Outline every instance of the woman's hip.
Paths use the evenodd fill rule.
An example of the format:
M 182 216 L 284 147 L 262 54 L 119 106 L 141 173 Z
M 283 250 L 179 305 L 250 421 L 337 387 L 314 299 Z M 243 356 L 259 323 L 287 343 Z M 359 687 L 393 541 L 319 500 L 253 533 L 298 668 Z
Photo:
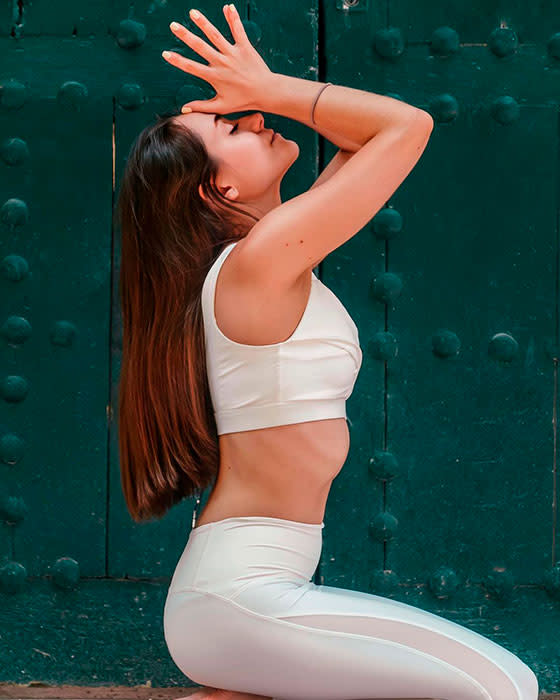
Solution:
M 315 572 L 321 556 L 323 523 L 313 524 L 262 516 L 238 516 L 206 524 L 192 530 L 184 550 L 176 566 L 169 588 L 168 597 L 185 589 L 197 589 L 216 593 L 226 598 L 235 599 L 247 588 L 265 588 L 270 590 L 272 586 L 289 589 L 308 583 Z

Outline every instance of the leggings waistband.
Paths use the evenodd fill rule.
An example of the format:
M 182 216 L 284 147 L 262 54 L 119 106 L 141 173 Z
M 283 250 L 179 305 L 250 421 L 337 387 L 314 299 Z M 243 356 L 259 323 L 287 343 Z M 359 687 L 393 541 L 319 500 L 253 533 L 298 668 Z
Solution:
M 318 564 L 322 548 L 322 531 L 325 523 L 308 523 L 266 516 L 236 516 L 201 525 L 192 529 L 185 548 L 176 567 L 169 590 L 178 590 L 194 587 L 229 595 L 240 582 L 281 580 L 300 584 L 309 581 Z
M 324 520 L 320 523 L 309 523 L 267 516 L 233 516 L 198 526 L 192 529 L 190 535 L 191 538 L 199 533 L 211 528 L 226 526 L 230 523 L 240 522 L 240 524 L 245 523 L 271 524 L 276 523 L 279 525 L 283 524 L 289 527 L 295 527 L 303 529 L 308 529 L 312 530 L 324 528 Z

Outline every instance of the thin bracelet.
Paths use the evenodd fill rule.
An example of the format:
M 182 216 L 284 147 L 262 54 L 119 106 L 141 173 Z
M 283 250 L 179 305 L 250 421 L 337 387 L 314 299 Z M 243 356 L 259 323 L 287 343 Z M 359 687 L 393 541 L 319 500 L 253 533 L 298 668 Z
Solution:
M 329 82 L 328 82 L 320 90 L 315 98 L 311 111 L 311 121 L 314 125 L 315 124 L 314 117 L 314 113 L 315 107 L 319 98 L 319 97 L 325 88 L 333 84 Z

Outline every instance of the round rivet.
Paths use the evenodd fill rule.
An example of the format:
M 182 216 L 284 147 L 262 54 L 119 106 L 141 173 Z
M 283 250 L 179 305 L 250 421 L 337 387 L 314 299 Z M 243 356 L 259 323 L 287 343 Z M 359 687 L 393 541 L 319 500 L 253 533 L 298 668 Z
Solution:
M 22 401 L 27 395 L 29 386 L 27 380 L 23 377 L 19 375 L 8 375 L 0 380 L 0 396 L 6 401 L 10 403 L 17 403 Z
M 512 362 L 518 354 L 519 346 L 517 341 L 508 333 L 496 333 L 489 342 L 488 353 L 490 357 L 498 361 L 506 363 Z
M 370 522 L 368 530 L 371 538 L 377 542 L 383 542 L 391 540 L 396 532 L 398 527 L 398 521 L 393 515 L 386 511 L 380 513 Z
M 500 600 L 505 600 L 509 599 L 513 591 L 514 584 L 514 580 L 510 571 L 503 566 L 495 565 L 490 572 L 485 578 L 483 582 L 486 589 L 491 597 Z
M 389 480 L 396 476 L 399 472 L 399 468 L 398 461 L 393 453 L 387 451 L 375 450 L 374 455 L 369 461 L 369 472 L 375 477 L 382 480 Z
M 0 94 L 0 108 L 7 109 L 18 109 L 24 105 L 29 96 L 28 90 L 24 84 L 18 80 L 11 79 L 2 83 Z
M 395 273 L 386 272 L 375 277 L 371 284 L 371 296 L 375 299 L 386 304 L 392 303 L 398 298 L 402 291 L 402 281 Z
M 80 576 L 79 566 L 77 561 L 69 557 L 60 557 L 55 563 L 52 568 L 52 582 L 56 587 L 67 590 L 75 588 L 76 584 L 79 580 Z
M 509 124 L 518 120 L 520 113 L 520 107 L 517 101 L 513 98 L 509 96 L 499 96 L 492 104 L 490 108 L 491 116 L 499 123 L 504 125 Z
M 118 45 L 124 49 L 132 49 L 141 46 L 145 41 L 147 33 L 145 25 L 133 19 L 125 19 L 120 22 L 116 34 L 116 40 Z
M 9 166 L 19 166 L 29 159 L 29 150 L 26 141 L 18 137 L 12 137 L 4 140 L 0 146 L 0 157 L 5 164 Z
M 24 279 L 29 274 L 29 267 L 26 259 L 19 255 L 13 254 L 9 254 L 4 257 L 0 264 L 0 273 L 4 279 L 14 282 L 18 282 Z
M 59 321 L 54 323 L 50 333 L 50 340 L 53 345 L 68 347 L 72 345 L 74 341 L 77 332 L 74 324 L 67 321 Z
M 16 465 L 22 458 L 25 451 L 25 441 L 18 436 L 12 433 L 6 433 L 0 437 L 0 458 L 3 463 L 10 465 Z
M 498 57 L 502 58 L 515 52 L 518 47 L 518 39 L 516 34 L 512 29 L 505 27 L 498 27 L 490 35 L 488 43 L 489 49 Z
M 430 50 L 434 55 L 443 56 L 448 56 L 457 53 L 460 47 L 459 36 L 456 30 L 448 26 L 442 26 L 435 29 L 432 34 L 430 44 Z
M 6 593 L 13 594 L 21 591 L 25 583 L 27 576 L 26 568 L 18 562 L 12 561 L 8 561 L 0 567 L 0 589 Z
M 441 566 L 429 577 L 428 584 L 428 588 L 436 598 L 441 599 L 449 598 L 457 589 L 459 585 L 459 578 L 455 571 L 449 567 Z
M 370 590 L 378 595 L 382 595 L 386 597 L 397 591 L 400 583 L 398 575 L 393 570 L 375 570 L 370 579 Z
M 459 112 L 459 104 L 455 97 L 447 93 L 444 93 L 433 98 L 430 102 L 429 108 L 428 110 L 435 122 L 440 123 L 448 123 L 457 119 Z
M 387 207 L 380 210 L 373 218 L 372 223 L 374 234 L 378 239 L 386 240 L 390 240 L 396 237 L 402 230 L 402 216 L 398 211 L 390 207 Z
M 4 496 L 0 501 L 0 518 L 2 518 L 7 525 L 14 525 L 19 523 L 27 516 L 28 509 L 22 497 L 14 496 Z
M 77 110 L 86 103 L 88 96 L 88 89 L 83 83 L 76 81 L 67 81 L 60 86 L 57 95 L 57 100 L 60 105 L 66 108 Z
M 5 228 L 12 232 L 26 224 L 28 219 L 28 208 L 26 204 L 23 200 L 16 198 L 9 198 L 2 206 L 0 210 L 0 221 Z
M 382 361 L 387 361 L 396 357 L 398 353 L 398 345 L 396 337 L 392 333 L 383 331 L 378 331 L 368 344 L 368 352 L 374 359 Z
M 439 357 L 448 357 L 457 355 L 460 352 L 461 344 L 459 337 L 452 331 L 444 329 L 439 329 L 432 335 L 432 353 Z
M 393 59 L 401 56 L 404 51 L 404 41 L 400 29 L 396 27 L 389 27 L 376 30 L 374 37 L 374 48 L 381 57 L 388 59 Z
M 4 340 L 13 346 L 21 344 L 29 338 L 31 334 L 31 325 L 25 318 L 17 316 L 11 316 L 6 319 L 0 330 L 0 333 Z
M 133 83 L 124 83 L 119 89 L 116 96 L 117 102 L 122 108 L 129 110 L 137 109 L 145 103 L 146 99 L 143 89 L 140 85 Z

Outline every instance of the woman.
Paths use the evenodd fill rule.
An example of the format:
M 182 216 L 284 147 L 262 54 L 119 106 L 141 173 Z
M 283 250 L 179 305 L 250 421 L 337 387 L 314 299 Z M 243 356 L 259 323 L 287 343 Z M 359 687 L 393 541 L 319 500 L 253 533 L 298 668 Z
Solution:
M 341 86 L 314 82 L 272 73 L 249 41 L 234 6 L 223 7 L 235 44 L 230 44 L 202 14 L 190 15 L 213 46 L 180 25 L 171 25 L 175 35 L 208 61 L 208 66 L 166 51 L 169 64 L 210 82 L 217 92 L 215 99 L 189 104 L 192 111 L 165 117 L 141 134 L 128 159 L 119 199 L 122 234 L 121 291 L 124 335 L 119 408 L 120 458 L 123 488 L 129 510 L 136 521 L 163 514 L 171 505 L 212 485 L 212 492 L 178 562 L 168 591 L 164 614 L 164 637 L 175 664 L 192 680 L 208 687 L 203 694 L 222 699 L 252 697 L 334 700 L 370 698 L 448 698 L 454 700 L 536 700 L 539 691 L 536 676 L 518 657 L 481 635 L 437 615 L 381 596 L 311 583 L 321 553 L 323 518 L 330 486 L 347 457 L 349 442 L 345 404 L 353 389 L 362 359 L 357 328 L 340 301 L 311 271 L 317 263 L 363 228 L 415 166 L 434 126 L 429 114 L 397 100 Z M 341 148 L 310 190 L 282 204 L 280 180 L 299 155 L 298 145 L 265 128 L 260 112 L 231 121 L 220 114 L 261 109 L 301 121 Z

